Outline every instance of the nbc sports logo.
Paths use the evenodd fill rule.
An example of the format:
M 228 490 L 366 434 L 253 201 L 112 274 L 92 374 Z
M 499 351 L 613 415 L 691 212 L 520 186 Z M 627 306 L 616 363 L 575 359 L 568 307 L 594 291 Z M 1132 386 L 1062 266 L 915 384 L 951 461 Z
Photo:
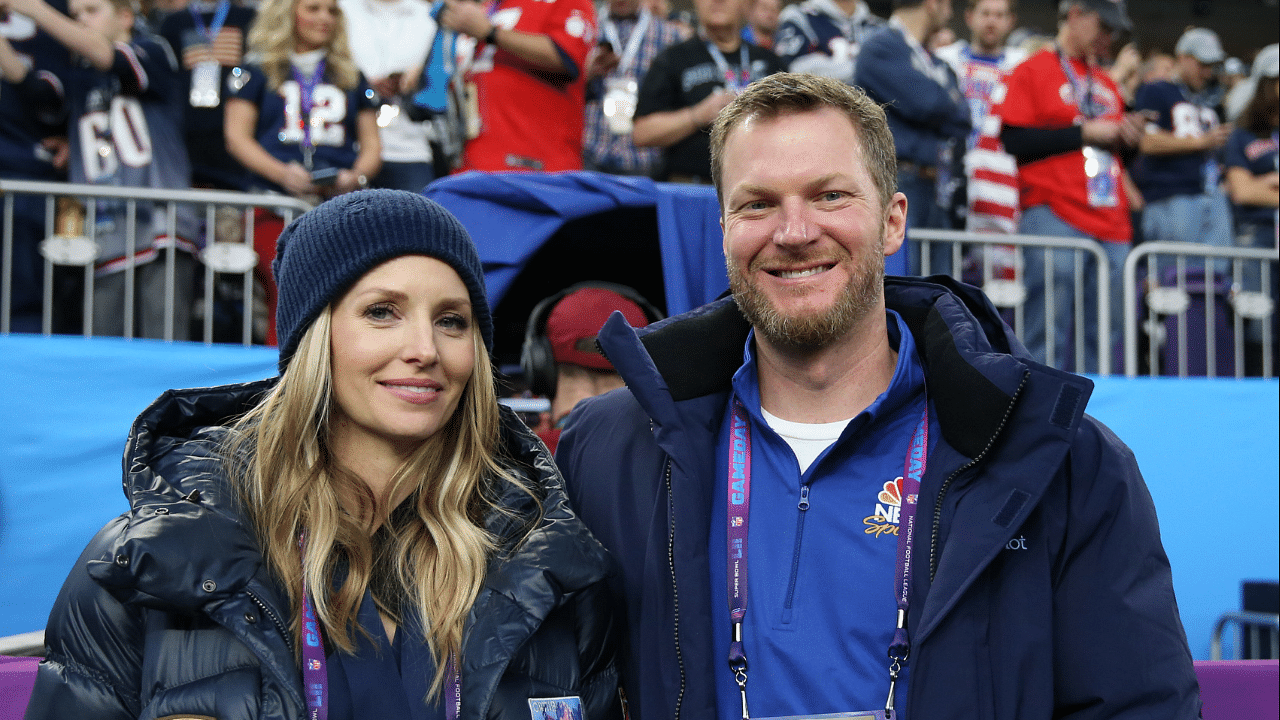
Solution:
M 877 494 L 873 514 L 864 518 L 864 533 L 878 537 L 885 534 L 897 536 L 898 526 L 902 503 L 901 476 L 894 480 L 883 484 L 882 488 Z M 909 501 L 915 502 L 914 495 Z

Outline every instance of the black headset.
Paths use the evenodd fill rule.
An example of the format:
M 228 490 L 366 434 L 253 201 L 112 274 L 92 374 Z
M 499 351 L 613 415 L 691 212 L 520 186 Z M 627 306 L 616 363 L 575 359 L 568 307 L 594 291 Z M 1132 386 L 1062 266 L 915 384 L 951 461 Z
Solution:
M 665 315 L 633 288 L 618 284 L 600 281 L 587 281 L 570 286 L 542 300 L 535 305 L 528 318 L 520 359 L 520 368 L 529 388 L 535 394 L 554 398 L 557 381 L 557 367 L 551 342 L 546 336 L 546 325 L 550 312 L 561 299 L 584 288 L 599 288 L 609 290 L 637 304 L 646 315 L 650 323 L 664 319 Z

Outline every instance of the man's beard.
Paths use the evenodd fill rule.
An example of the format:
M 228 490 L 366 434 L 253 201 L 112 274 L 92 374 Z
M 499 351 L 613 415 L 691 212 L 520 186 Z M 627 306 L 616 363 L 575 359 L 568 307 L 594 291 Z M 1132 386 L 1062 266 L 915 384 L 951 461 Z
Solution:
M 757 332 L 775 346 L 801 352 L 810 352 L 824 349 L 839 339 L 877 307 L 883 292 L 884 263 L 883 258 L 883 239 L 852 263 L 852 277 L 840 293 L 834 305 L 822 312 L 797 316 L 785 315 L 777 308 L 750 278 L 751 267 L 741 272 L 731 265 L 727 268 L 733 297 L 740 310 Z M 842 248 L 837 263 L 853 260 Z M 882 228 L 878 236 L 884 237 Z

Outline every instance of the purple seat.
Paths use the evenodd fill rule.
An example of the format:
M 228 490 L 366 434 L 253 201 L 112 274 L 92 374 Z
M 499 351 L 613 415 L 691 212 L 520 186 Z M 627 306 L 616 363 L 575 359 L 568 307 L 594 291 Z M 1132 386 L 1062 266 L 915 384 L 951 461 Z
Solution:
M 1200 686 L 1204 720 L 1277 720 L 1280 715 L 1280 660 L 1224 660 L 1220 661 L 1195 661 L 1194 666 Z
M 1228 300 L 1229 286 L 1224 278 L 1215 275 L 1212 282 L 1207 282 L 1203 267 L 1187 267 L 1184 272 L 1184 287 L 1190 298 L 1186 314 L 1187 376 L 1207 376 L 1210 347 L 1205 339 L 1209 314 L 1213 315 L 1215 376 L 1232 376 L 1235 371 L 1234 329 Z M 1179 319 L 1177 315 L 1169 315 L 1164 318 L 1167 341 L 1163 351 L 1162 375 L 1179 376 Z M 1177 268 L 1168 268 L 1162 279 L 1162 286 L 1177 287 Z
M 16 657 L 0 656 L 0 720 L 21 720 L 24 714 L 30 698 L 35 680 L 39 657 Z

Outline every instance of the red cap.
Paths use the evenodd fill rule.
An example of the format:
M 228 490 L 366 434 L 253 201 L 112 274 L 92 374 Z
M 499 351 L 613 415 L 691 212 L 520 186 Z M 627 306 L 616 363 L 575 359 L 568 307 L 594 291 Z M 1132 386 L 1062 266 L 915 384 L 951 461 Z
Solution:
M 546 335 L 552 347 L 554 359 L 558 363 L 572 364 L 596 369 L 611 370 L 612 366 L 604 356 L 598 353 L 594 341 L 600 329 L 614 310 L 622 312 L 629 324 L 636 328 L 649 324 L 644 312 L 638 304 L 608 289 L 593 287 L 587 287 L 574 292 L 560 300 L 551 311 L 546 322 Z

